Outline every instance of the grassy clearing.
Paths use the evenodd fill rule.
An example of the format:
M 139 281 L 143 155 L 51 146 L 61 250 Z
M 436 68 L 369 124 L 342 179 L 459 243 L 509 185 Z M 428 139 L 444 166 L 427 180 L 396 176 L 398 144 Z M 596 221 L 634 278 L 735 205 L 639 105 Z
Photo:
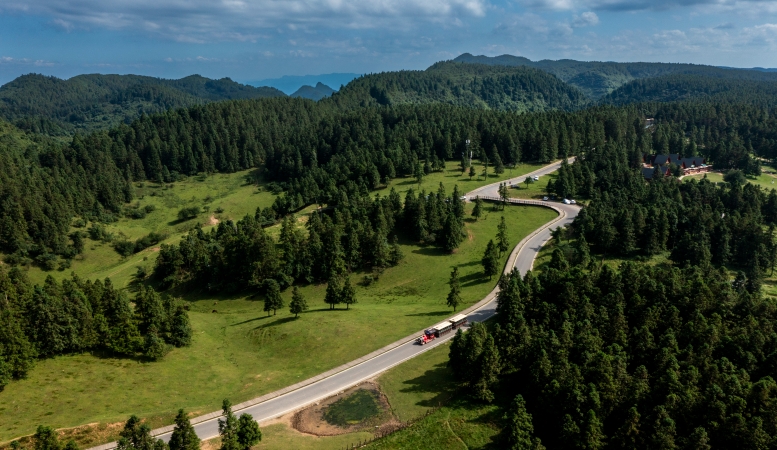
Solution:
M 424 190 L 427 192 L 436 192 L 441 182 L 448 193 L 452 192 L 454 186 L 457 184 L 462 195 L 472 190 L 485 185 L 529 173 L 545 166 L 545 164 L 518 164 L 515 168 L 509 169 L 506 168 L 504 173 L 498 175 L 493 173 L 489 173 L 488 180 L 484 179 L 482 175 L 477 176 L 470 179 L 468 172 L 462 173 L 459 166 L 452 162 L 448 162 L 447 169 L 442 172 L 435 172 L 425 176 L 420 185 L 412 178 L 401 178 L 392 180 L 388 188 L 394 187 L 397 192 L 403 193 L 412 188 L 417 192 Z M 473 166 L 475 167 L 478 174 L 482 174 L 483 165 L 479 162 L 473 160 Z M 488 172 L 492 172 L 491 168 Z
M 558 176 L 556 172 L 540 177 L 538 181 L 528 184 L 522 183 L 513 185 L 509 192 L 510 197 L 524 199 L 541 199 L 545 196 L 547 196 L 547 188 L 548 182 L 552 180 L 554 181 Z
M 185 181 L 164 185 L 146 182 L 135 185 L 135 200 L 131 205 L 143 208 L 149 205 L 156 208 L 143 219 L 122 218 L 113 224 L 106 225 L 106 229 L 117 237 L 135 240 L 152 232 L 162 232 L 169 236 L 163 243 L 177 242 L 183 234 L 199 224 L 208 230 L 215 222 L 211 220 L 239 219 L 248 214 L 253 215 L 257 207 L 271 206 L 276 196 L 249 182 L 250 170 L 230 174 L 216 174 L 208 176 L 192 176 Z M 71 268 L 61 271 L 44 271 L 36 267 L 28 267 L 27 274 L 34 283 L 42 283 L 48 275 L 60 279 L 69 277 L 72 270 L 84 278 L 99 279 L 110 277 L 116 286 L 126 286 L 131 280 L 138 266 L 152 267 L 156 256 L 156 246 L 126 258 L 119 255 L 110 244 L 86 239 L 85 252 L 73 261 Z M 197 206 L 203 211 L 196 218 L 179 222 L 177 215 L 180 208 Z
M 500 215 L 506 217 L 511 242 L 515 243 L 535 229 L 555 217 L 555 212 L 543 208 L 510 206 L 504 211 L 490 211 L 479 221 L 468 221 L 466 225 L 469 236 L 455 254 L 448 255 L 434 248 L 401 243 L 405 258 L 398 267 L 389 269 L 370 287 L 356 286 L 358 302 L 352 309 L 329 311 L 324 301 L 325 285 L 310 285 L 301 289 L 312 309 L 296 320 L 284 309 L 276 316 L 266 317 L 262 301 L 249 297 L 211 297 L 191 298 L 191 318 L 194 334 L 192 347 L 174 350 L 161 361 L 155 363 L 90 355 L 63 356 L 40 361 L 27 379 L 11 383 L 0 395 L 0 441 L 31 433 L 39 423 L 61 428 L 90 423 L 112 423 L 124 420 L 131 414 L 152 418 L 159 424 L 166 422 L 179 407 L 198 414 L 217 410 L 224 397 L 236 403 L 273 391 L 359 357 L 451 314 L 445 306 L 447 283 L 452 266 L 459 266 L 464 307 L 477 301 L 490 291 L 496 280 L 483 279 L 480 261 L 487 241 L 495 236 Z M 359 283 L 365 274 L 353 274 L 352 283 Z M 291 294 L 288 290 L 283 296 L 288 304 Z
M 763 166 L 764 172 L 759 176 L 748 176 L 747 179 L 749 183 L 755 184 L 767 190 L 777 189 L 777 175 L 775 175 L 776 169 L 769 166 Z M 718 182 L 723 183 L 723 174 L 718 172 L 712 172 L 704 174 L 690 175 L 683 178 L 683 180 L 688 179 L 693 179 L 700 180 L 706 177 L 710 181 L 714 183 Z

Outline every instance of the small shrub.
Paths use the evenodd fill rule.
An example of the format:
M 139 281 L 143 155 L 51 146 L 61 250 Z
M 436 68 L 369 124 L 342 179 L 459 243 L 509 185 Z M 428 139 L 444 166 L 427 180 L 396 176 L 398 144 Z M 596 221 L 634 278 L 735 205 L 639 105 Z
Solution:
M 135 253 L 135 243 L 127 240 L 122 240 L 120 241 L 114 242 L 113 246 L 116 251 L 122 256 L 127 257 Z
M 72 226 L 76 228 L 82 228 L 86 226 L 86 221 L 82 218 L 76 218 L 73 222 Z
M 220 214 L 224 212 L 224 209 L 221 207 L 217 207 L 214 211 L 215 213 Z
M 144 209 L 146 213 L 150 213 L 156 210 L 155 205 L 151 204 L 144 206 Z

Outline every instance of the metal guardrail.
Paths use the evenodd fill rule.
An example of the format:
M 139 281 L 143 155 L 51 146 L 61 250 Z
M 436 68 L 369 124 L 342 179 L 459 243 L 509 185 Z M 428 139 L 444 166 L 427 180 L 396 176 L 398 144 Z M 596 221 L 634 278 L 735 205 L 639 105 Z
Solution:
M 535 200 L 526 200 L 513 198 L 509 198 L 505 201 L 502 197 L 486 196 L 476 196 L 473 198 L 480 198 L 481 200 L 497 202 L 499 203 L 504 202 L 512 204 L 520 204 L 542 206 L 552 208 L 556 205 L 552 202 Z

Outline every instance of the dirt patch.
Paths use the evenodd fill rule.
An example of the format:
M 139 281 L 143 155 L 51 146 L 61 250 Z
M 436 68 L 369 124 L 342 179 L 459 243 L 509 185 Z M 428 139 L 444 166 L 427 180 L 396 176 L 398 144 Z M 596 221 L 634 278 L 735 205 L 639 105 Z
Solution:
M 216 215 L 211 215 L 206 225 L 213 226 L 218 225 L 220 221 L 214 216 Z
M 392 429 L 397 427 L 399 423 L 392 414 L 390 405 L 387 398 L 380 390 L 377 384 L 370 382 L 366 382 L 349 389 L 335 396 L 326 399 L 295 413 L 291 418 L 291 427 L 300 432 L 316 436 L 333 436 L 362 431 L 371 431 L 378 433 L 385 429 Z M 366 391 L 375 397 L 379 409 L 379 413 L 358 423 L 342 426 L 335 425 L 325 420 L 325 414 L 331 411 L 330 407 L 340 400 L 352 398 L 353 394 L 362 394 L 356 391 Z
M 125 423 L 123 422 L 117 422 L 113 423 L 92 423 L 71 428 L 56 429 L 57 436 L 60 442 L 64 443 L 72 439 L 78 444 L 80 448 L 86 448 L 103 443 L 113 441 L 117 439 Z M 33 448 L 32 434 L 14 439 L 27 448 Z M 11 441 L 0 444 L 0 450 L 9 450 Z

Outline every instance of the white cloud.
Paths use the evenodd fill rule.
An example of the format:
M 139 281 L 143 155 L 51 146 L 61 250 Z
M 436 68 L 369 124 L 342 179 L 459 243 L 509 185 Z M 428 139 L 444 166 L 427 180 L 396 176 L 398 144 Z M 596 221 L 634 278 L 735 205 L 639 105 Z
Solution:
M 488 0 L 255 0 L 68 0 L 4 0 L 0 5 L 0 13 L 7 12 L 40 15 L 50 17 L 53 24 L 68 31 L 78 28 L 126 29 L 137 30 L 179 41 L 194 43 L 216 41 L 255 41 L 266 36 L 267 30 L 279 30 L 284 27 L 287 31 L 318 29 L 367 29 L 376 28 L 393 29 L 418 27 L 425 23 L 460 23 L 463 18 L 484 17 L 488 8 Z
M 766 0 L 517 0 L 526 7 L 556 10 L 576 10 L 587 9 L 611 11 L 667 10 L 679 7 L 696 6 L 718 10 L 739 11 L 746 14 L 751 13 L 756 9 L 765 9 L 771 11 L 777 11 L 777 6 L 774 1 Z
M 54 66 L 55 63 L 39 59 L 20 58 L 16 58 L 5 56 L 0 56 L 0 65 L 32 66 L 39 67 L 47 67 Z
M 599 17 L 593 12 L 584 12 L 579 16 L 575 15 L 571 24 L 571 26 L 576 28 L 588 26 L 596 26 L 599 22 Z

